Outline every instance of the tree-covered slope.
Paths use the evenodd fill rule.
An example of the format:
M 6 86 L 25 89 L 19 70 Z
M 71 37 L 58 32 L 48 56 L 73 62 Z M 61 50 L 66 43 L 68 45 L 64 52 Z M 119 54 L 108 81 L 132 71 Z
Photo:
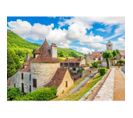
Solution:
M 18 69 L 22 66 L 22 62 L 23 63 L 27 53 L 32 54 L 33 49 L 35 49 L 39 47 L 39 45 L 35 44 L 33 44 L 25 40 L 16 34 L 11 31 L 8 30 L 7 33 L 7 76 L 9 77 L 16 73 Z

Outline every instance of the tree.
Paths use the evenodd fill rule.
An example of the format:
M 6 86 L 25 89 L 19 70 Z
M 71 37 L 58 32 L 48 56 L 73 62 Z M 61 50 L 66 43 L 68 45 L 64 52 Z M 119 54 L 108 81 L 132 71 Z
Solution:
M 114 60 L 115 60 L 117 55 L 119 54 L 119 50 L 113 50 L 112 52 L 112 56 L 113 66 L 114 64 Z
M 105 58 L 107 63 L 107 67 L 109 70 L 110 66 L 110 60 L 112 57 L 112 52 L 110 51 L 107 51 L 103 52 L 103 56 L 102 54 L 103 58 Z
M 7 59 L 8 57 L 7 64 L 7 76 L 10 77 L 14 74 L 16 73 L 16 72 L 20 67 L 21 66 L 19 61 L 19 57 L 16 55 L 14 50 L 8 49 L 7 52 Z

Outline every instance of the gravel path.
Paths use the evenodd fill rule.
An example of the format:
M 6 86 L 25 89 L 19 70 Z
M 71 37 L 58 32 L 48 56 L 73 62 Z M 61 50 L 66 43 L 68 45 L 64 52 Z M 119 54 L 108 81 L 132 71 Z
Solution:
M 113 96 L 114 82 L 114 78 L 115 68 L 112 68 L 112 69 L 108 77 L 102 87 L 99 91 L 97 95 L 95 96 L 94 101 L 112 101 L 113 100 Z
M 120 100 L 125 100 L 125 78 L 121 72 L 122 71 L 117 68 L 115 71 L 115 75 L 114 84 L 114 95 L 113 100 L 117 101 Z

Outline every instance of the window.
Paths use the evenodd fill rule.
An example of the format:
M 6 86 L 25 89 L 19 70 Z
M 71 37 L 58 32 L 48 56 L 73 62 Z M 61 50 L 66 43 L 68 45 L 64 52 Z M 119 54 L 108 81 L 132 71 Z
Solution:
M 24 83 L 21 83 L 21 89 L 24 94 Z
M 29 80 L 31 83 L 31 73 L 29 76 Z
M 66 81 L 65 84 L 66 87 L 68 87 L 68 81 Z
M 31 92 L 31 84 L 29 87 L 29 92 Z
M 73 71 L 76 71 L 76 68 L 73 68 Z
M 33 87 L 35 87 L 36 89 L 37 85 L 37 80 L 35 79 L 33 79 Z
M 21 74 L 21 78 L 23 81 L 24 76 L 22 72 Z
M 16 84 L 14 82 L 14 87 L 16 87 Z

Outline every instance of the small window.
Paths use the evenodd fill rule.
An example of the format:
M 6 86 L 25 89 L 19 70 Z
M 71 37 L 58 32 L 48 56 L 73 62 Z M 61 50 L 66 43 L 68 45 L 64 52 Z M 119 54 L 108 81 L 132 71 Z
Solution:
M 65 84 L 66 87 L 68 87 L 68 81 L 66 81 Z
M 24 83 L 21 83 L 21 89 L 24 94 Z
M 36 89 L 37 85 L 37 80 L 35 79 L 33 79 L 33 87 L 35 87 Z
M 31 92 L 31 84 L 29 87 L 29 92 Z
M 31 83 L 31 73 L 29 76 L 29 80 Z
M 73 71 L 76 71 L 76 68 L 73 68 Z
M 21 74 L 21 78 L 23 81 L 24 76 L 22 72 Z
M 16 84 L 14 82 L 14 87 L 16 87 Z

